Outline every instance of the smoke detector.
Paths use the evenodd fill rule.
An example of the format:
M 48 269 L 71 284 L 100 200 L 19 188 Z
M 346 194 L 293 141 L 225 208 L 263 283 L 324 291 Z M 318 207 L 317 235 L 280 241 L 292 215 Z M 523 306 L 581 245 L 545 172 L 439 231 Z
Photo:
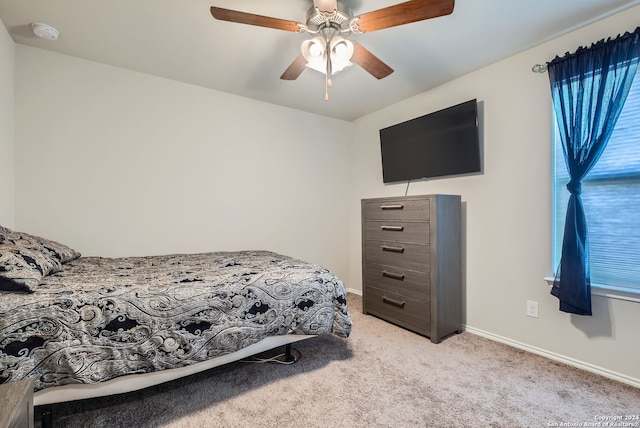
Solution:
M 50 40 L 57 40 L 59 35 L 59 31 L 53 27 L 49 25 L 42 23 L 31 23 L 33 33 L 38 37 Z

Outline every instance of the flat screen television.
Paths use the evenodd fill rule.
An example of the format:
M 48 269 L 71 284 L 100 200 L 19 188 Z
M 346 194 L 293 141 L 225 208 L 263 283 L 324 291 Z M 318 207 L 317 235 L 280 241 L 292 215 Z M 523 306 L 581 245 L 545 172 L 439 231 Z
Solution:
M 478 118 L 478 101 L 475 99 L 379 130 L 380 139 L 383 175 L 383 183 L 481 172 L 481 160 Z

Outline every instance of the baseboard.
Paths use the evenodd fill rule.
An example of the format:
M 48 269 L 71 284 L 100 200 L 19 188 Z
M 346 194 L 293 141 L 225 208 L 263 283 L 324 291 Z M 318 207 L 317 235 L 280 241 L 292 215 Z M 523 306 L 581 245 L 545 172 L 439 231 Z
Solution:
M 640 379 L 633 378 L 628 376 L 568 357 L 510 339 L 468 326 L 464 326 L 465 331 L 484 337 L 488 339 L 508 345 L 535 354 L 593 373 L 597 374 L 610 379 L 638 388 L 640 388 Z
M 363 291 L 350 288 L 346 288 L 347 293 L 352 293 L 357 295 L 362 296 L 362 292 Z

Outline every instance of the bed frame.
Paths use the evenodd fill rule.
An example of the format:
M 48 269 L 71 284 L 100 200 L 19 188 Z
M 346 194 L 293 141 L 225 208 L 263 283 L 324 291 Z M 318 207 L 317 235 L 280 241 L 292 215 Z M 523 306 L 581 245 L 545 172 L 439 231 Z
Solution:
M 129 375 L 96 384 L 74 384 L 47 388 L 34 393 L 34 403 L 36 414 L 41 415 L 42 428 L 47 428 L 53 426 L 53 404 L 71 401 L 102 397 L 135 391 L 184 377 L 247 358 L 255 355 L 285 345 L 285 362 L 296 362 L 299 358 L 292 353 L 291 344 L 315 337 L 314 335 L 282 335 L 268 337 L 256 343 L 232 353 L 184 367 L 141 374 Z

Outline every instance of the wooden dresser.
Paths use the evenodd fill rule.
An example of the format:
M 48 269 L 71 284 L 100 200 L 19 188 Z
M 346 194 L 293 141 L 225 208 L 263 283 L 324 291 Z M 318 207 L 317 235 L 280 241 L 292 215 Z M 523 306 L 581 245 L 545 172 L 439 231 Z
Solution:
M 27 379 L 19 381 L 13 382 L 0 385 L 0 428 L 32 428 L 34 424 L 33 397 L 33 384 L 31 380 Z
M 362 199 L 362 225 L 363 313 L 376 316 L 430 338 L 432 342 L 438 343 L 446 336 L 462 330 L 461 264 L 461 197 L 457 195 L 425 195 L 390 198 Z

